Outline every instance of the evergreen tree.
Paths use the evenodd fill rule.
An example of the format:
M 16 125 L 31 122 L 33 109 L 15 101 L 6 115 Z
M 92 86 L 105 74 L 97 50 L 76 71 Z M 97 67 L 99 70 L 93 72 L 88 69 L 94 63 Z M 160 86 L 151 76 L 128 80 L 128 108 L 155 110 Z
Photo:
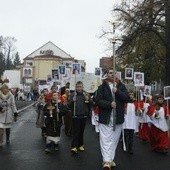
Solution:
M 2 52 L 0 52 L 0 78 L 2 76 L 5 69 L 5 60 L 4 56 Z
M 18 51 L 15 55 L 13 63 L 14 67 L 15 69 L 17 65 L 21 63 Z
M 8 70 L 13 69 L 13 65 L 12 60 L 10 56 L 10 52 L 11 54 L 10 50 L 10 48 L 6 57 L 5 64 L 5 69 Z

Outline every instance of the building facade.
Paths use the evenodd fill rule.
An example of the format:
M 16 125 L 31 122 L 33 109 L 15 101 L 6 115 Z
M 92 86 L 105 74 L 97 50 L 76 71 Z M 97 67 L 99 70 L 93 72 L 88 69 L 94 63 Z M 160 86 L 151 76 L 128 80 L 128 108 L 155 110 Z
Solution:
M 77 60 L 71 56 L 51 42 L 49 41 L 41 47 L 36 50 L 24 58 L 23 61 L 24 61 L 22 65 L 20 65 L 21 82 L 19 83 L 24 84 L 27 86 L 35 87 L 38 84 L 46 84 L 47 79 L 50 75 L 51 77 L 51 70 L 53 69 L 57 69 L 59 65 L 66 65 L 66 67 L 71 68 L 72 63 L 76 63 L 75 62 L 79 63 L 79 60 Z M 85 68 L 86 64 L 83 60 L 80 60 L 83 73 L 84 71 L 85 73 Z

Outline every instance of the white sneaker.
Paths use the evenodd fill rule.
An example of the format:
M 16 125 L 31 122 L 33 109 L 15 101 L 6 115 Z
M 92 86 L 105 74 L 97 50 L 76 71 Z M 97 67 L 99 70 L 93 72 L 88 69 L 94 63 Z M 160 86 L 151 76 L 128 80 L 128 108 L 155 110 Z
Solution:
M 111 164 L 111 167 L 116 167 L 116 163 L 113 161 L 109 164 Z
M 109 162 L 103 162 L 103 170 L 111 170 L 111 163 Z
M 50 153 L 52 151 L 48 148 L 46 148 L 45 151 L 46 153 Z

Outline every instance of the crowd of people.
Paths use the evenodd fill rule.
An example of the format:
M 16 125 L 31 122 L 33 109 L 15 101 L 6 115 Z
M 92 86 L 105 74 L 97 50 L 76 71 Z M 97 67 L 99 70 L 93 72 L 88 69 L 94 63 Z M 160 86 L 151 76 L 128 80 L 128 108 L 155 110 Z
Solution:
M 68 83 L 63 87 L 58 90 L 57 86 L 53 85 L 50 91 L 46 88 L 42 90 L 36 103 L 36 110 L 37 114 L 36 127 L 41 129 L 41 134 L 46 140 L 44 149 L 46 153 L 51 153 L 52 149 L 59 151 L 62 128 L 64 124 L 65 135 L 72 138 L 70 146 L 70 151 L 72 154 L 76 154 L 85 150 L 84 138 L 84 134 L 87 118 L 91 115 L 93 125 L 95 125 L 95 129 L 99 136 L 100 149 L 103 161 L 102 163 L 103 169 L 107 170 L 116 167 L 115 159 L 116 149 L 120 141 L 122 142 L 123 150 L 133 155 L 135 149 L 133 144 L 134 142 L 134 136 L 137 136 L 144 143 L 150 143 L 151 150 L 163 154 L 168 154 L 168 130 L 169 132 L 168 119 L 170 114 L 169 109 L 164 102 L 164 97 L 158 94 L 155 100 L 150 96 L 145 96 L 142 100 L 134 91 L 130 90 L 128 91 L 123 83 L 116 77 L 114 84 L 114 73 L 112 69 L 108 69 L 103 79 L 103 81 L 94 94 L 91 95 L 84 90 L 82 81 L 77 81 L 75 85 L 75 91 L 70 92 L 70 83 Z M 5 84 L 1 86 L 0 99 L 0 146 L 3 146 L 3 138 L 4 130 L 6 133 L 6 143 L 10 144 L 10 129 L 13 121 L 16 121 L 17 113 L 14 96 L 10 91 L 8 85 Z
M 56 150 L 60 149 L 59 148 L 59 144 L 61 135 L 61 128 L 64 123 L 65 127 L 65 134 L 70 137 L 72 137 L 71 150 L 72 153 L 75 154 L 79 151 L 85 151 L 84 142 L 84 132 L 87 118 L 89 114 L 91 108 L 93 104 L 93 102 L 89 94 L 83 90 L 83 83 L 80 81 L 78 81 L 75 86 L 75 92 L 70 93 L 69 87 L 69 83 L 66 84 L 64 88 L 63 86 L 58 93 L 57 88 L 54 84 L 51 88 L 51 91 L 48 91 L 48 89 L 43 89 L 42 93 L 39 98 L 37 102 L 37 111 L 38 115 L 37 117 L 36 126 L 42 129 L 42 134 L 46 139 L 46 145 L 45 152 L 50 154 L 52 147 Z
M 103 160 L 103 169 L 109 170 L 117 165 L 114 160 L 117 146 L 119 141 L 122 141 L 122 147 L 124 151 L 130 154 L 134 154 L 134 136 L 137 136 L 144 144 L 150 143 L 151 152 L 152 151 L 163 154 L 168 154 L 169 137 L 168 139 L 169 125 L 169 117 L 170 113 L 169 109 L 164 102 L 164 96 L 160 95 L 156 95 L 153 99 L 152 96 L 144 96 L 142 100 L 140 97 L 140 94 L 135 92 L 131 90 L 128 91 L 122 83 L 117 77 L 115 81 L 116 86 L 113 88 L 113 70 L 108 70 L 103 81 L 102 85 L 98 87 L 95 98 L 95 102 L 94 109 L 92 115 L 92 124 L 95 125 L 95 129 L 99 136 L 100 148 Z M 114 117 L 114 112 L 116 112 L 116 117 Z M 113 102 L 113 97 L 115 99 Z M 115 121 L 116 127 L 114 124 Z

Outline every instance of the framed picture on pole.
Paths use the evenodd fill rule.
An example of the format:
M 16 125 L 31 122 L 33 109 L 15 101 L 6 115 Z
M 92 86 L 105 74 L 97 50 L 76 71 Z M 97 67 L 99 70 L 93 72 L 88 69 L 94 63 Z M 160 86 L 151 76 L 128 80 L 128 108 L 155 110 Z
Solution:
M 121 72 L 116 72 L 116 79 L 117 77 L 120 81 L 121 79 Z
M 166 100 L 170 99 L 170 86 L 165 86 L 164 89 L 164 99 Z
M 59 74 L 59 70 L 57 69 L 52 69 L 51 71 L 51 75 L 52 79 L 56 81 L 60 79 Z
M 125 79 L 128 80 L 133 80 L 133 75 L 134 69 L 132 68 L 125 68 Z
M 151 94 L 151 86 L 145 85 L 144 90 L 144 96 L 150 96 Z
M 71 68 L 66 68 L 65 71 L 65 75 L 62 76 L 63 79 L 70 79 L 71 73 Z
M 73 63 L 72 66 L 72 75 L 81 75 L 81 64 L 77 63 Z
M 64 65 L 60 65 L 58 66 L 59 72 L 60 75 L 65 75 L 66 73 L 66 66 Z
M 138 72 L 134 72 L 134 86 L 137 86 L 135 87 L 139 86 L 138 87 L 143 86 L 144 86 L 144 73 Z
M 102 69 L 100 67 L 96 67 L 95 70 L 95 75 L 97 76 L 101 76 L 102 72 Z

